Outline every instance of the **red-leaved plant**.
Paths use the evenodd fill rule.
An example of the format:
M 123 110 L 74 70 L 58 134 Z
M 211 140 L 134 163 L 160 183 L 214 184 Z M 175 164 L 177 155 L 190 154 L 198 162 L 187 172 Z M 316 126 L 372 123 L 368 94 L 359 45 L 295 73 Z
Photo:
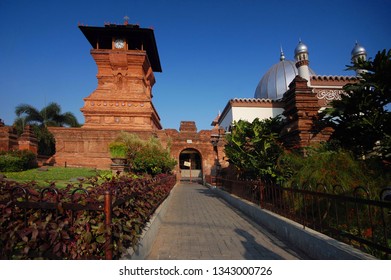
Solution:
M 136 245 L 140 235 L 150 217 L 158 206 L 167 196 L 176 182 L 175 176 L 169 175 L 160 175 L 152 179 L 133 179 L 129 177 L 115 177 L 107 180 L 101 184 L 97 184 L 97 180 L 93 179 L 76 185 L 69 185 L 64 189 L 57 189 L 54 185 L 41 191 L 32 183 L 22 185 L 12 182 L 0 181 L 0 259 L 104 259 L 106 253 L 109 248 L 113 259 L 118 259 L 129 248 Z M 106 227 L 105 220 L 105 212 L 103 211 L 104 195 L 107 190 L 112 194 L 111 225 Z

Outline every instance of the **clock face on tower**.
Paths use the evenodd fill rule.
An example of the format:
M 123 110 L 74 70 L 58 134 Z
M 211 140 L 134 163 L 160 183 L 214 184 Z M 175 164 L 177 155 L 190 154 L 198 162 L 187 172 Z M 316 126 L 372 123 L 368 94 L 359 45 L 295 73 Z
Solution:
M 124 48 L 125 44 L 125 43 L 124 39 L 117 39 L 114 41 L 114 45 L 116 49 L 120 49 Z

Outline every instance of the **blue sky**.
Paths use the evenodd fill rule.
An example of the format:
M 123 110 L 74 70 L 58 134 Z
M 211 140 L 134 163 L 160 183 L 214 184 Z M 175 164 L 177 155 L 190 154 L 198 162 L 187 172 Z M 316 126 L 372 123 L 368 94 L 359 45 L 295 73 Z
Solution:
M 391 2 L 382 0 L 320 1 L 202 0 L 195 1 L 177 0 L 77 1 L 50 1 L 0 0 L 0 117 L 10 126 L 15 118 L 14 108 L 22 102 L 41 108 L 50 102 L 58 102 L 64 112 L 69 111 L 75 114 L 80 122 L 85 122 L 80 110 L 84 100 L 97 86 L 96 74 L 97 68 L 89 52 L 91 47 L 78 28 L 78 23 L 93 26 L 103 26 L 105 22 L 123 24 L 123 16 L 129 16 L 130 22 L 154 28 L 163 73 L 155 73 L 156 83 L 153 89 L 153 102 L 160 116 L 163 127 L 178 129 L 181 120 L 195 120 L 198 129 L 211 129 L 210 124 L 231 98 L 253 97 L 256 86 L 263 75 L 271 66 L 279 61 L 280 45 L 284 50 L 286 59 L 293 59 L 293 51 L 300 38 L 309 48 L 310 67 L 319 75 L 351 75 L 355 74 L 344 70 L 350 62 L 350 53 L 356 41 L 365 47 L 369 57 L 374 57 L 378 50 L 391 48 L 391 18 L 389 14 Z

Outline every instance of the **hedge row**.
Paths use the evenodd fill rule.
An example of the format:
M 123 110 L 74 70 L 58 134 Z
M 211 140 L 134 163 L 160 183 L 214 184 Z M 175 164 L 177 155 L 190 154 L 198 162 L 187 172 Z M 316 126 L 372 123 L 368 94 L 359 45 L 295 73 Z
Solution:
M 97 186 L 96 179 L 90 180 L 88 185 L 82 186 L 69 185 L 63 190 L 52 188 L 40 191 L 30 184 L 22 186 L 27 192 L 29 202 L 38 202 L 43 207 L 38 209 L 20 208 L 16 207 L 9 194 L 14 190 L 14 201 L 26 201 L 26 196 L 16 184 L 8 182 L 0 182 L 0 236 L 0 259 L 104 259 L 107 246 L 111 247 L 113 259 L 119 259 L 126 249 L 137 244 L 139 236 L 153 212 L 169 193 L 176 182 L 175 175 L 161 175 L 151 180 L 143 179 L 134 179 L 127 177 L 114 177 Z M 64 206 L 70 203 L 76 203 L 80 206 L 85 205 L 102 205 L 104 194 L 108 189 L 113 195 L 113 205 L 119 205 L 112 208 L 112 224 L 110 228 L 105 227 L 105 216 L 103 211 L 81 210 L 75 212 Z M 56 202 L 57 208 L 50 210 L 44 209 L 48 202 Z M 107 244 L 107 234 L 111 235 L 111 243 Z
M 16 150 L 14 151 L 0 152 L 0 172 L 16 172 L 25 170 L 37 167 L 37 160 L 36 156 L 33 152 L 26 150 L 18 151 L 20 150 Z

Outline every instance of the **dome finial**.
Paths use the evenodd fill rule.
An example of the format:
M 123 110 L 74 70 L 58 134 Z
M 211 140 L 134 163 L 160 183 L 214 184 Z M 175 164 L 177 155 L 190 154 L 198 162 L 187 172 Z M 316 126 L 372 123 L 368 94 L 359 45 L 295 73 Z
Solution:
M 299 54 L 304 53 L 308 53 L 308 48 L 302 41 L 300 37 L 297 47 L 296 46 L 294 53 L 296 57 Z
M 285 59 L 284 53 L 283 50 L 282 45 L 280 45 L 280 61 L 284 61 Z
M 357 40 L 356 39 L 355 45 L 352 51 L 351 52 L 352 59 L 356 57 L 356 56 L 365 55 L 366 57 L 366 51 L 364 47 L 359 44 Z
M 364 47 L 359 44 L 357 40 L 356 41 L 355 45 L 351 53 L 351 59 L 353 63 L 357 63 L 361 60 L 362 61 L 366 61 L 367 59 L 367 53 Z M 356 69 L 356 75 L 358 76 L 365 72 L 365 70 L 361 69 Z

